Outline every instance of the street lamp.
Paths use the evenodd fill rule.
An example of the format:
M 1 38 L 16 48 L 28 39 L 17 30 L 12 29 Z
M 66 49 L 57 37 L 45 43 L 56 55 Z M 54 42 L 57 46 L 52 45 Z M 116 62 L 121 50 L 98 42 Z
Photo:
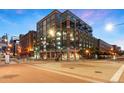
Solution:
M 89 51 L 87 48 L 85 51 L 88 55 Z
M 48 34 L 52 37 L 56 36 L 55 35 L 55 31 L 53 30 L 49 30 L 49 33 Z
M 89 59 L 90 53 L 90 52 L 87 48 L 85 51 L 85 52 Z
M 9 40 L 5 39 L 3 40 L 6 42 Z
M 35 54 L 35 58 L 37 59 L 38 55 L 38 47 L 36 47 L 34 48 L 35 52 L 34 50 Z
M 115 60 L 116 58 L 116 53 L 113 47 L 109 50 L 111 50 L 112 58 L 113 59 Z

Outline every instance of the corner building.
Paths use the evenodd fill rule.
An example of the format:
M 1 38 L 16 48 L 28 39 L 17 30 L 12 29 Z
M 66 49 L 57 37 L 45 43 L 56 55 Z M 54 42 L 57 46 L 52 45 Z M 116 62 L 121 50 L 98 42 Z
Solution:
M 77 60 L 81 58 L 85 57 L 88 55 L 90 57 L 94 56 L 96 47 L 97 47 L 97 40 L 92 34 L 92 27 L 78 17 L 68 10 L 67 10 L 62 13 L 60 11 L 56 10 L 55 10 L 49 14 L 38 22 L 37 25 L 37 44 L 39 51 L 39 52 L 41 59 L 53 59 L 58 58 L 62 60 Z M 89 51 L 87 55 L 85 52 L 87 50 Z
M 19 37 L 20 43 L 21 51 L 20 55 L 24 57 L 29 57 L 34 56 L 34 50 L 36 46 L 36 32 L 37 31 L 31 30 L 29 32 L 24 35 L 21 34 Z

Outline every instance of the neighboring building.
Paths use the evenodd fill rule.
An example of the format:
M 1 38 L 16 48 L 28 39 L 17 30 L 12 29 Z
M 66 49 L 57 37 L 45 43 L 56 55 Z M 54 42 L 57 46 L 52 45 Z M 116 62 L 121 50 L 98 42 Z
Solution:
M 6 48 L 7 48 L 7 44 L 4 43 L 0 41 L 0 52 L 5 52 Z
M 112 45 L 100 39 L 98 39 L 97 42 L 97 49 L 96 47 L 97 51 L 97 56 L 98 54 L 99 58 L 106 58 L 111 57 L 115 55 L 115 56 L 120 55 L 121 55 L 121 48 L 120 47 L 116 45 Z
M 97 45 L 98 44 L 97 46 L 98 52 L 99 57 L 102 58 L 110 57 L 111 55 L 112 50 L 110 49 L 112 49 L 112 45 L 100 39 L 96 40 L 98 41 Z
M 111 49 L 114 55 L 115 54 L 116 55 L 120 55 L 121 53 L 121 47 L 120 47 L 116 45 L 112 45 L 113 48 Z
M 25 56 L 33 56 L 34 54 L 34 49 L 36 45 L 36 31 L 30 30 L 32 31 L 30 31 L 26 34 L 25 35 L 21 35 L 19 36 L 20 38 L 19 37 L 20 43 L 21 51 L 20 55 Z
M 6 34 L 2 36 L 2 42 L 6 44 L 8 44 L 8 35 Z
M 8 49 L 10 50 L 11 55 L 15 56 L 19 54 L 20 50 L 19 47 L 20 49 L 19 41 L 19 37 L 18 36 L 14 36 L 12 37 L 11 38 L 11 39 L 8 45 Z
M 37 23 L 37 42 L 40 52 L 41 58 L 46 59 L 54 59 L 58 57 L 61 57 L 62 60 L 76 60 L 80 58 L 85 57 L 85 55 L 87 50 L 92 50 L 96 49 L 97 45 L 97 40 L 92 34 L 92 27 L 78 17 L 68 10 L 62 13 L 57 10 L 54 10 L 54 11 L 42 19 Z M 91 53 L 96 53 L 94 52 L 89 51 L 88 54 L 89 55 L 91 55 Z
M 4 34 L 1 38 L 0 36 L 0 52 L 5 52 L 7 48 L 8 41 L 8 37 L 6 33 L 5 36 Z

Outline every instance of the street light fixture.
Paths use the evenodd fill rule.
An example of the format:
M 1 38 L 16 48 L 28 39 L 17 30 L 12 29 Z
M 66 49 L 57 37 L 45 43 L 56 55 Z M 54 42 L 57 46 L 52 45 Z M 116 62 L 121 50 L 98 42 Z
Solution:
M 87 48 L 85 51 L 88 55 L 89 51 Z
M 52 37 L 56 36 L 55 35 L 55 31 L 53 30 L 49 30 L 49 35 Z
M 6 42 L 9 40 L 5 39 L 3 40 Z
M 90 56 L 90 52 L 87 48 L 85 51 L 87 56 L 88 56 L 89 59 Z

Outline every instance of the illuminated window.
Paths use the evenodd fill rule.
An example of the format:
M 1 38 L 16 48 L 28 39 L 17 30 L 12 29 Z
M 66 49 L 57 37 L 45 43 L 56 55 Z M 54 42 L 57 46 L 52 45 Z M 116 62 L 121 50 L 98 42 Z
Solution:
M 57 36 L 61 36 L 61 32 L 57 32 Z
M 58 37 L 57 40 L 60 40 L 60 37 Z
M 59 45 L 62 43 L 58 42 L 56 43 Z

